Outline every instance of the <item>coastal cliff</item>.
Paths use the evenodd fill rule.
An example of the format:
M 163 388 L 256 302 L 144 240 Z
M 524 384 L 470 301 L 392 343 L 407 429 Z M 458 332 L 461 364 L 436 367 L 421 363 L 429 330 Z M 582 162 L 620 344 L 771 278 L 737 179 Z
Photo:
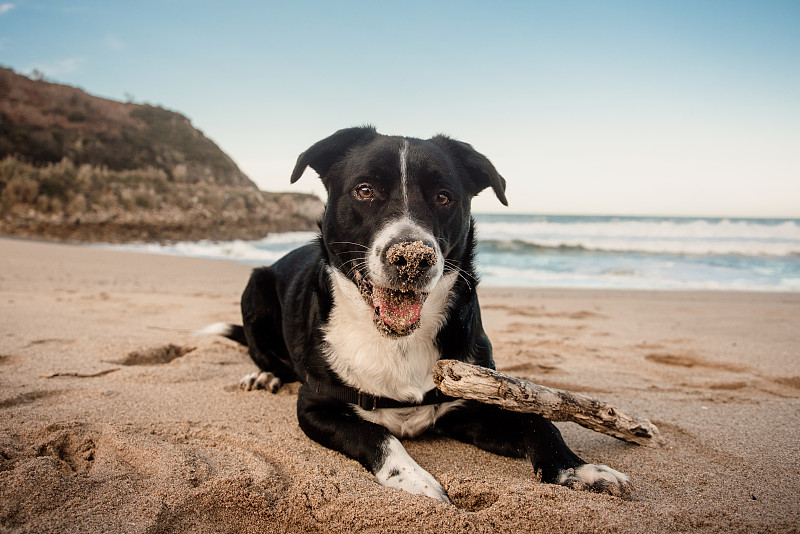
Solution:
M 315 229 L 323 202 L 313 195 L 262 192 L 236 165 L 230 157 L 179 113 L 150 105 L 119 102 L 93 96 L 75 87 L 28 78 L 0 67 L 0 233 L 50 239 L 106 242 L 258 239 L 272 232 Z

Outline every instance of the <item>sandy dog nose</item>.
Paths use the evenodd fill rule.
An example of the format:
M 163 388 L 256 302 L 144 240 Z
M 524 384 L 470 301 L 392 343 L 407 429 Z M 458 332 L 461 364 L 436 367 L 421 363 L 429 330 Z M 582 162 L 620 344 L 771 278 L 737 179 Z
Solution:
M 435 250 L 421 241 L 397 243 L 388 248 L 386 254 L 386 258 L 391 266 L 396 268 L 399 274 L 411 282 L 418 276 L 424 273 L 431 267 L 437 263 L 437 259 Z

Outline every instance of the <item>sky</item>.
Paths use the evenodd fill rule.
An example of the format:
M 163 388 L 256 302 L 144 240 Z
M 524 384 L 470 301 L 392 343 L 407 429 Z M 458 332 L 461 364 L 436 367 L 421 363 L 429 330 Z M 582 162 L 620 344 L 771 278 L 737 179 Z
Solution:
M 751 0 L 595 1 L 332 1 L 70 0 L 0 0 L 0 64 L 27 75 L 38 69 L 49 80 L 77 86 L 96 96 L 162 106 L 185 114 L 264 190 L 325 193 L 312 170 L 293 186 L 288 181 L 297 156 L 315 142 L 343 127 L 373 123 L 381 133 L 426 138 L 442 133 L 469 143 L 489 158 L 507 181 L 510 206 L 504 209 L 488 189 L 473 201 L 474 212 L 615 215 L 800 217 L 800 1 Z

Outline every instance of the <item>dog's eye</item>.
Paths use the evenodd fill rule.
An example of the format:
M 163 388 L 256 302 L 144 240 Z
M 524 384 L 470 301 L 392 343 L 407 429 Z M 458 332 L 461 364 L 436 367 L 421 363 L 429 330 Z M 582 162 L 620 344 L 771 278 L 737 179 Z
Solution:
M 355 193 L 359 199 L 368 200 L 374 198 L 375 192 L 373 188 L 368 184 L 362 184 L 356 187 Z
M 442 206 L 448 205 L 452 200 L 449 192 L 442 190 L 437 195 L 435 200 L 437 205 Z

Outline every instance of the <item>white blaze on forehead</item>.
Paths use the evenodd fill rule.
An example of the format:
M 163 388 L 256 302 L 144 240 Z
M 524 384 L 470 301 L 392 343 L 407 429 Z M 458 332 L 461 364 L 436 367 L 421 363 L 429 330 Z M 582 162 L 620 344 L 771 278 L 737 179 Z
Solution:
M 400 164 L 401 184 L 403 200 L 403 205 L 406 212 L 408 211 L 409 204 L 408 195 L 408 177 L 407 160 L 409 144 L 407 139 L 403 139 L 403 144 L 400 150 L 399 155 Z

